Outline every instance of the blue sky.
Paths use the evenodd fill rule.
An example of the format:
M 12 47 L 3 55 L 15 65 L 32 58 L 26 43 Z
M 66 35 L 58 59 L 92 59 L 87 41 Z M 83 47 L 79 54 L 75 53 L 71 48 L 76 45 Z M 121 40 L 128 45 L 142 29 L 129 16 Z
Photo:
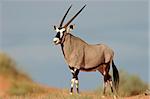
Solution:
M 119 69 L 123 69 L 128 72 L 134 74 L 139 75 L 143 80 L 148 82 L 148 70 L 149 72 L 148 56 L 148 0 L 142 0 L 134 1 L 136 0 L 126 1 L 113 0 L 87 1 L 82 1 L 70 2 L 62 0 L 55 1 L 51 0 L 37 0 L 39 1 L 33 0 L 22 1 L 16 0 L 11 1 L 9 0 L 4 0 L 0 2 L 1 7 L 0 20 L 1 21 L 0 28 L 0 44 L 1 50 L 9 54 L 13 58 L 14 58 L 19 68 L 28 73 L 35 81 L 52 86 L 62 88 L 69 88 L 70 84 L 71 74 L 65 62 L 60 46 L 55 46 L 52 41 L 52 40 L 56 33 L 53 30 L 53 25 L 58 25 L 65 12 L 71 4 L 74 4 L 66 20 L 70 18 L 85 4 L 87 4 L 86 8 L 82 12 L 72 23 L 76 25 L 76 27 L 72 33 L 74 35 L 79 37 L 83 39 L 87 42 L 91 44 L 104 43 L 110 46 L 115 52 L 115 62 L 118 68 Z M 88 73 L 84 72 L 80 72 L 79 76 L 80 82 L 80 88 L 83 90 L 90 89 L 94 89 L 98 86 L 102 85 L 103 77 L 97 72 L 92 72 Z

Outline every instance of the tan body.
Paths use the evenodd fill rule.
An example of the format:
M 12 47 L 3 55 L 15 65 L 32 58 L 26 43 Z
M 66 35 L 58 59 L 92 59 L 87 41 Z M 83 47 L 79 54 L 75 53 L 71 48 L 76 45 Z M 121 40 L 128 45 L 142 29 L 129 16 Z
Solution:
M 91 45 L 87 43 L 81 39 L 72 35 L 69 32 L 65 37 L 65 39 L 63 45 L 63 49 L 65 57 L 65 59 L 67 63 L 70 67 L 74 67 L 78 69 L 86 69 L 84 70 L 92 68 L 97 67 L 106 63 L 107 63 L 111 62 L 114 55 L 114 53 L 112 49 L 111 49 L 107 46 L 103 44 L 101 44 Z

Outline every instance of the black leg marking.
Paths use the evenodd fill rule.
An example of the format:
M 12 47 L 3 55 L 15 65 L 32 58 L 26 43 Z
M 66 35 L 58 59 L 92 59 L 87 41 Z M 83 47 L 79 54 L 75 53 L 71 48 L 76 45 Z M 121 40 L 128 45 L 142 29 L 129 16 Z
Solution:
M 73 67 L 69 67 L 71 72 L 73 76 L 71 82 L 71 88 L 70 92 L 72 95 L 73 91 L 74 83 L 76 84 L 76 89 L 78 94 L 79 92 L 79 83 L 78 79 L 79 69 L 77 69 Z
M 71 85 L 70 94 L 74 93 L 73 92 L 73 89 L 75 81 L 75 79 L 73 77 L 71 80 Z
M 79 94 L 79 80 L 77 78 L 75 81 L 77 93 Z
M 104 87 L 103 94 L 104 96 L 106 92 L 107 82 L 104 82 Z
M 73 87 L 71 87 L 70 94 L 74 93 L 73 92 Z
M 112 82 L 112 78 L 110 74 L 106 74 L 105 76 L 104 74 L 104 90 L 103 94 L 105 94 L 105 91 L 108 84 L 110 85 L 111 91 L 114 95 L 113 85 Z
M 112 81 L 109 81 L 112 93 L 114 93 L 113 88 L 113 86 Z

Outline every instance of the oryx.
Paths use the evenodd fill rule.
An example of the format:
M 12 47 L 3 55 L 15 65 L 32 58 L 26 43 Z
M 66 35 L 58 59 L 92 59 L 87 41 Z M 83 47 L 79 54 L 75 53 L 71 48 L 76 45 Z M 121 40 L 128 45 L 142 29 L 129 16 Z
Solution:
M 56 45 L 59 44 L 61 45 L 61 48 L 65 59 L 73 76 L 71 82 L 71 88 L 70 92 L 72 95 L 74 84 L 74 83 L 76 84 L 76 88 L 78 93 L 79 93 L 79 84 L 78 77 L 79 71 L 84 71 L 89 72 L 94 71 L 98 71 L 103 75 L 104 79 L 104 89 L 103 93 L 105 94 L 106 86 L 108 83 L 111 87 L 111 91 L 113 92 L 113 85 L 116 90 L 118 88 L 119 80 L 119 73 L 113 61 L 114 54 L 113 50 L 106 45 L 102 44 L 98 44 L 92 45 L 87 43 L 78 37 L 75 36 L 70 33 L 70 30 L 74 29 L 74 25 L 69 25 L 77 16 L 85 7 L 86 5 L 83 6 L 80 11 L 73 16 L 63 27 L 63 24 L 64 20 L 68 13 L 72 5 L 71 5 L 65 14 L 61 22 L 59 27 L 54 26 L 54 29 L 57 33 L 53 41 Z M 109 75 L 110 65 L 112 65 L 113 75 L 113 83 L 112 82 L 112 78 L 110 74 Z

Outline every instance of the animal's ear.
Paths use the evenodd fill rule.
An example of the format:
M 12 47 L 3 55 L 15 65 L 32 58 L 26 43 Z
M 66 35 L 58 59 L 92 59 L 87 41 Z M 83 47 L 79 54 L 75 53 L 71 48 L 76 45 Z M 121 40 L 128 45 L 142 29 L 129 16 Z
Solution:
M 60 30 L 54 25 L 54 30 L 57 32 Z
M 75 24 L 71 25 L 69 25 L 69 27 L 67 29 L 67 33 L 69 33 L 75 28 Z
M 69 26 L 70 30 L 73 30 L 75 28 L 75 24 Z

